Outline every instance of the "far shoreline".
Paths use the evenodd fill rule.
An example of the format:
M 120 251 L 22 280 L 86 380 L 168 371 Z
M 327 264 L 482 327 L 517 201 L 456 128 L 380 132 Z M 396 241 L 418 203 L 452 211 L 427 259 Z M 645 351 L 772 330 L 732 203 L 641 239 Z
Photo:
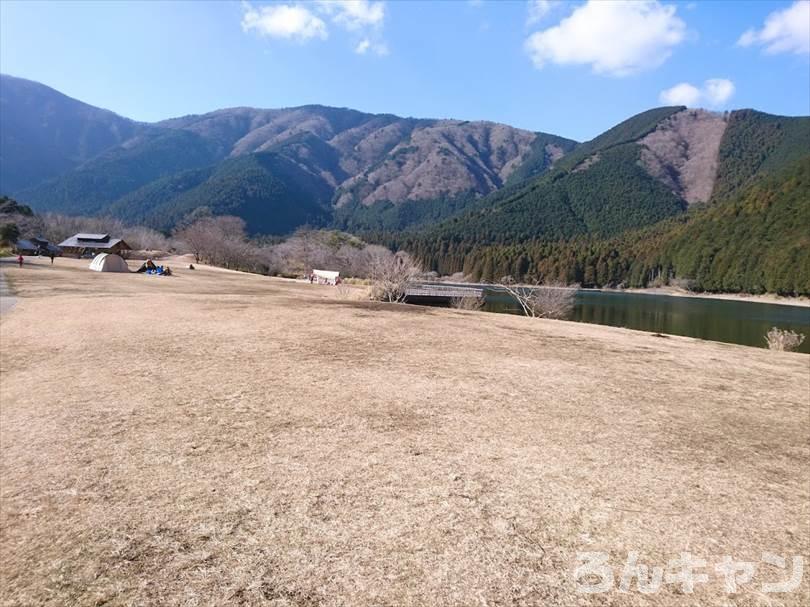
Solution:
M 810 298 L 805 296 L 788 297 L 770 293 L 760 294 L 720 293 L 704 292 L 694 293 L 671 287 L 653 287 L 651 288 L 638 288 L 616 289 L 605 288 L 581 289 L 585 291 L 598 291 L 610 293 L 630 293 L 650 295 L 663 295 L 675 297 L 711 299 L 733 301 L 761 303 L 810 308 Z
M 675 297 L 711 299 L 744 302 L 772 304 L 788 306 L 810 308 L 810 296 L 782 296 L 772 293 L 757 294 L 702 292 L 690 292 L 674 287 L 624 288 L 590 287 L 579 287 L 573 286 L 561 287 L 584 292 L 629 293 L 647 295 L 663 295 Z M 436 281 L 441 283 L 488 288 L 498 287 L 496 283 L 453 281 L 446 280 L 450 277 L 442 277 Z M 533 288 L 541 285 L 521 283 L 515 286 L 523 288 Z

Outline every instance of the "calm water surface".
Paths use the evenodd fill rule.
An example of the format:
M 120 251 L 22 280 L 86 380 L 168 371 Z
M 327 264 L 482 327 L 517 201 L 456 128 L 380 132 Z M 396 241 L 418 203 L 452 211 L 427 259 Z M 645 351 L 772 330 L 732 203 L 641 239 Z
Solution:
M 760 347 L 765 347 L 764 335 L 774 326 L 784 329 L 790 329 L 806 335 L 805 341 L 800 348 L 801 352 L 810 353 L 810 308 L 775 304 L 630 293 L 593 291 L 584 290 L 577 292 L 575 304 L 570 320 L 621 327 L 645 331 L 687 336 L 716 341 Z M 487 302 L 484 309 L 495 312 L 521 313 L 517 303 L 505 294 L 491 291 L 486 293 Z

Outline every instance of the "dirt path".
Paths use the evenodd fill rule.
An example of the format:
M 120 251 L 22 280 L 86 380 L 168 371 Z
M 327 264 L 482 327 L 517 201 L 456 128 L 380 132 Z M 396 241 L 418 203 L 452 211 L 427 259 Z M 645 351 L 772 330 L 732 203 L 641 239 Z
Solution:
M 762 553 L 810 557 L 810 357 L 598 326 L 480 313 L 340 300 L 334 289 L 207 268 L 177 269 L 174 278 L 88 272 L 85 263 L 59 259 L 53 268 L 40 264 L 9 276 L 20 303 L 2 319 L 0 358 L 0 602 L 4 605 L 455 605 L 729 605 L 766 605 L 762 585 L 790 574 L 762 561 Z M 689 594 L 672 581 L 653 594 L 617 591 L 623 566 L 631 550 L 650 566 L 664 566 L 685 551 L 705 560 L 708 579 Z M 616 575 L 610 594 L 579 594 L 572 573 L 580 552 L 604 552 Z M 758 564 L 754 579 L 730 596 L 714 567 L 725 556 Z M 799 606 L 810 601 L 809 573 L 795 591 L 775 596 L 773 604 Z

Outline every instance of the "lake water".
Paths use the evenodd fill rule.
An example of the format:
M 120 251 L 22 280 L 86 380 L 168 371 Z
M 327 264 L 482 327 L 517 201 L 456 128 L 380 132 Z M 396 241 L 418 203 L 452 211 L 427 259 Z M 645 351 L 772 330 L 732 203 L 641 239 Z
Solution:
M 806 338 L 799 351 L 810 354 L 810 308 L 805 307 L 715 299 L 707 299 L 645 294 L 581 290 L 576 293 L 575 305 L 569 320 L 621 327 L 645 331 L 678 335 L 765 348 L 764 336 L 772 326 L 805 334 Z M 484 309 L 493 312 L 521 314 L 518 304 L 506 294 L 487 291 Z

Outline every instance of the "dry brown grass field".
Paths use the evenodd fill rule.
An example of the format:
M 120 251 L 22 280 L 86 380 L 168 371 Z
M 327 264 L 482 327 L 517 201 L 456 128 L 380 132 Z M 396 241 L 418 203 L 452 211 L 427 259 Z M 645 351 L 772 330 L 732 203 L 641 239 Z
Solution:
M 760 564 L 762 552 L 810 558 L 810 357 L 598 326 L 455 310 L 379 304 L 337 297 L 335 289 L 203 267 L 168 278 L 90 272 L 82 260 L 1 264 L 18 300 L 0 319 L 0 603 L 4 605 L 204 605 L 345 606 L 600 605 L 806 605 L 810 599 L 810 561 L 795 593 L 762 593 L 761 584 L 789 577 L 790 571 Z M 662 567 L 685 551 L 707 560 L 709 578 L 690 594 L 671 582 L 649 596 L 637 591 L 579 594 L 572 573 L 581 551 L 606 551 L 618 581 L 628 551 L 638 551 L 641 562 Z M 712 567 L 723 555 L 758 563 L 754 579 L 729 595 Z

